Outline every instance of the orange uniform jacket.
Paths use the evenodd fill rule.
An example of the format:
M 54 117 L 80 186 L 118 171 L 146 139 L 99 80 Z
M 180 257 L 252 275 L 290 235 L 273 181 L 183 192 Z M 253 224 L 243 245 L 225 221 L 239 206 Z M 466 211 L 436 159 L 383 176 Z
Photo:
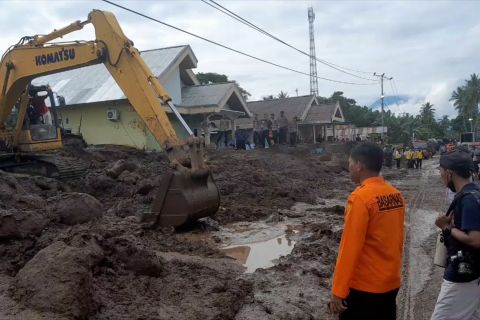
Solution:
M 403 247 L 403 234 L 405 203 L 404 198 L 397 189 L 385 182 L 382 177 L 373 177 L 366 180 L 349 196 L 345 210 L 345 222 L 342 236 L 333 280 L 332 293 L 341 298 L 347 298 L 350 288 L 371 293 L 384 293 L 400 287 L 401 260 Z

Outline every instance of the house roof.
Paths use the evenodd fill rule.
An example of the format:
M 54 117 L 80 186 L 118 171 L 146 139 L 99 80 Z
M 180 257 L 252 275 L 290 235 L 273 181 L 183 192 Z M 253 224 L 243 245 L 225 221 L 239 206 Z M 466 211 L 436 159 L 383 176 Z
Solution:
M 340 107 L 338 101 L 337 103 L 312 105 L 305 118 L 303 122 L 304 124 L 323 123 L 330 123 L 333 121 L 345 122 L 344 121 L 343 113 Z
M 267 113 L 269 115 L 274 113 L 278 119 L 280 111 L 284 111 L 286 118 L 291 119 L 295 116 L 302 120 L 304 119 L 306 113 L 312 104 L 316 103 L 316 100 L 314 96 L 309 95 L 307 96 L 291 97 L 287 98 L 263 100 L 247 102 L 247 106 L 252 114 L 258 114 L 259 119 L 263 119 L 263 114 Z M 236 125 L 243 129 L 252 128 L 252 119 L 241 118 L 236 120 Z
M 49 84 L 53 91 L 64 97 L 68 105 L 73 105 L 112 100 L 127 99 L 124 94 L 103 64 L 99 64 L 58 73 L 38 78 L 33 81 L 33 84 Z M 181 46 L 142 51 L 141 55 L 154 74 L 162 81 L 162 77 L 167 76 L 170 71 L 177 65 L 184 69 L 196 68 L 197 60 L 190 46 L 185 46 Z M 198 82 L 192 72 L 185 71 L 180 74 L 183 81 L 188 84 L 196 84 Z
M 259 119 L 263 118 L 263 114 L 267 113 L 269 115 L 274 113 L 277 119 L 279 117 L 280 111 L 284 111 L 286 118 L 291 119 L 295 116 L 299 118 L 301 123 L 306 124 L 311 124 L 315 123 L 322 124 L 332 123 L 333 120 L 337 121 L 344 122 L 343 114 L 338 103 L 328 104 L 319 104 L 317 100 L 314 96 L 309 95 L 307 96 L 292 97 L 280 99 L 274 99 L 248 102 L 247 106 L 253 114 L 258 114 Z M 252 128 L 252 119 L 238 119 L 235 124 L 243 128 Z M 340 116 L 341 117 L 336 117 L 338 111 Z
M 304 120 L 305 115 L 312 104 L 317 102 L 314 96 L 308 95 L 309 96 L 289 97 L 290 98 L 274 99 L 264 100 L 248 102 L 247 105 L 251 112 L 255 114 L 256 112 L 261 119 L 266 112 L 269 115 L 273 113 L 278 117 L 280 113 L 280 111 L 284 111 L 286 117 L 291 119 L 296 115 L 300 120 Z
M 182 103 L 178 106 L 187 113 L 193 113 L 187 111 L 190 109 L 195 109 L 211 107 L 213 112 L 219 112 L 223 111 L 227 114 L 229 111 L 240 112 L 244 114 L 237 114 L 251 117 L 252 115 L 241 95 L 238 85 L 234 82 L 229 82 L 225 83 L 219 83 L 203 85 L 189 86 L 182 88 Z

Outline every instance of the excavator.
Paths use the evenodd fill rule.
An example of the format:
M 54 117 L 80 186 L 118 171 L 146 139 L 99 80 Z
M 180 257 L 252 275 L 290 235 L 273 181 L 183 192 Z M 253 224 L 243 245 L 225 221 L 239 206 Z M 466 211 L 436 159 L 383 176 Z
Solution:
M 219 193 L 209 169 L 204 160 L 203 141 L 195 136 L 173 103 L 168 93 L 146 64 L 130 39 L 125 36 L 115 16 L 108 11 L 94 10 L 89 13 L 87 21 L 78 21 L 48 34 L 22 37 L 18 43 L 10 47 L 3 55 L 0 61 L 0 145 L 4 154 L 0 154 L 0 169 L 13 172 L 34 173 L 54 177 L 68 176 L 75 164 L 63 162 L 58 155 L 45 154 L 47 150 L 54 150 L 63 148 L 62 131 L 56 122 L 55 114 L 51 125 L 43 123 L 30 124 L 28 112 L 34 98 L 42 89 L 49 94 L 49 87 L 37 88 L 31 85 L 31 81 L 37 77 L 96 64 L 103 64 L 126 96 L 134 109 L 166 153 L 173 171 L 161 177 L 161 184 L 157 187 L 150 211 L 141 216 L 144 224 L 151 227 L 180 226 L 200 218 L 212 215 L 218 210 L 220 199 Z M 96 39 L 92 41 L 51 42 L 70 33 L 81 29 L 88 24 L 92 24 L 95 30 Z M 166 113 L 165 108 L 171 109 L 190 136 L 186 141 L 182 141 L 177 135 Z

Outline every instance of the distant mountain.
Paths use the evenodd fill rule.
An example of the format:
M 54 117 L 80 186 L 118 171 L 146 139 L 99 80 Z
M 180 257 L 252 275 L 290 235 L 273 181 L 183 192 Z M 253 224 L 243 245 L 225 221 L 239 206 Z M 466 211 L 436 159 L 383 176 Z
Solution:
M 385 96 L 384 99 L 384 106 L 387 107 L 391 105 L 398 105 L 406 103 L 410 100 L 412 99 L 416 99 L 417 98 L 411 96 L 405 95 L 401 95 L 397 96 Z M 368 107 L 374 110 L 376 109 L 380 109 L 381 107 L 381 100 L 380 98 L 373 103 Z

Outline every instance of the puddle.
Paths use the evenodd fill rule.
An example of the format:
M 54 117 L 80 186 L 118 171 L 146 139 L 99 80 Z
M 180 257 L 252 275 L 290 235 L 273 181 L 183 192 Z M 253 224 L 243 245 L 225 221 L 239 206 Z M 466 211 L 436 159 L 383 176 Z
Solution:
M 244 266 L 247 268 L 246 273 L 252 273 L 258 268 L 268 268 L 273 266 L 277 263 L 280 256 L 284 256 L 290 253 L 295 245 L 295 241 L 287 238 L 286 234 L 284 234 L 269 240 L 230 246 L 221 249 L 226 255 L 236 259 Z M 293 231 L 296 233 L 299 231 Z

